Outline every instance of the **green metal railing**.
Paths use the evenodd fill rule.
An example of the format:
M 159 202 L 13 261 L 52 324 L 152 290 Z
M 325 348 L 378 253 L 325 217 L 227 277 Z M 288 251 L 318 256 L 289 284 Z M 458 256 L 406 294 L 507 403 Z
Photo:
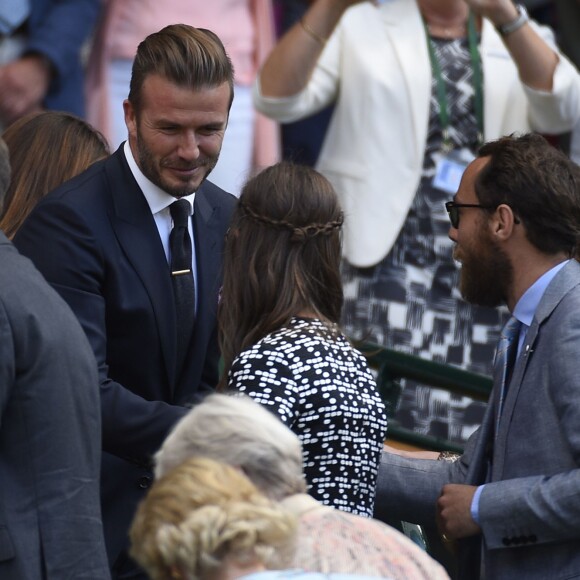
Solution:
M 402 390 L 399 382 L 403 377 L 425 385 L 445 390 L 457 395 L 469 397 L 476 400 L 487 401 L 492 387 L 492 378 L 467 371 L 446 364 L 426 360 L 416 356 L 391 350 L 370 342 L 355 342 L 355 346 L 366 355 L 369 366 L 377 371 L 377 385 L 386 407 L 389 421 L 388 434 L 389 439 L 409 444 L 420 448 L 438 451 L 448 450 L 460 453 L 464 450 L 462 446 L 448 440 L 419 434 L 403 427 L 396 421 L 395 413 Z

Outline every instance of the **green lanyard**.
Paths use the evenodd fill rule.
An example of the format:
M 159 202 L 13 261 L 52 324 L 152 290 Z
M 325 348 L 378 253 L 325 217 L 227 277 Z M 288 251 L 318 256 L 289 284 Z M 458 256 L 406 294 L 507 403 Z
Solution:
M 475 112 L 478 128 L 478 145 L 483 144 L 483 84 L 481 64 L 477 41 L 477 34 L 474 13 L 470 11 L 468 22 L 468 40 L 473 72 L 473 80 L 475 92 Z M 424 24 L 432 69 L 437 85 L 437 97 L 439 105 L 439 115 L 442 128 L 443 140 L 442 148 L 446 152 L 450 151 L 454 148 L 449 136 L 449 116 L 447 96 L 441 68 L 436 56 L 434 47 L 428 29 L 427 25 L 424 21 Z

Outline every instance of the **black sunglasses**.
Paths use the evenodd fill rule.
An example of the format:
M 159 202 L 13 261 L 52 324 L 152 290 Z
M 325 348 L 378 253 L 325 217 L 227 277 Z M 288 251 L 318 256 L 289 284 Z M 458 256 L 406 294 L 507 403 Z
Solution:
M 495 209 L 497 206 L 486 205 L 478 204 L 466 204 L 458 203 L 454 201 L 449 201 L 445 203 L 445 208 L 448 214 L 451 224 L 453 228 L 458 228 L 460 220 L 460 215 L 459 208 L 464 208 Z

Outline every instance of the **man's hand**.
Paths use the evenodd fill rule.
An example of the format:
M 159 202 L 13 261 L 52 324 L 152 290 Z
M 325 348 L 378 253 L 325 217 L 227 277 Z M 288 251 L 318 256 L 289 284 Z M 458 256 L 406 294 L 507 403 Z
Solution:
M 472 519 L 470 510 L 473 497 L 477 488 L 476 486 L 472 486 L 455 484 L 448 484 L 443 487 L 439 498 L 437 501 L 437 522 L 441 533 L 444 537 L 444 539 L 451 540 L 472 536 L 481 533 L 481 529 L 477 523 Z
M 0 121 L 6 125 L 31 112 L 42 110 L 42 102 L 48 91 L 51 78 L 51 66 L 42 55 L 30 54 L 0 67 Z
M 513 21 L 518 17 L 518 12 L 514 3 L 510 0 L 465 0 L 465 1 L 475 13 L 490 20 L 495 26 L 501 26 Z

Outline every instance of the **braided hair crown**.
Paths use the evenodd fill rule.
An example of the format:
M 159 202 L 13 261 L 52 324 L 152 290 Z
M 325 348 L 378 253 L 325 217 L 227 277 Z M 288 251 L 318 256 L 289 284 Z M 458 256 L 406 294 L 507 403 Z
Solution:
M 251 208 L 247 203 L 240 201 L 239 204 L 245 215 L 257 223 L 274 229 L 283 230 L 291 232 L 291 236 L 290 240 L 293 242 L 305 242 L 319 235 L 323 236 L 330 235 L 333 231 L 342 227 L 344 221 L 342 211 L 338 219 L 322 223 L 313 223 L 301 226 L 297 226 L 286 220 L 272 218 L 260 214 Z

